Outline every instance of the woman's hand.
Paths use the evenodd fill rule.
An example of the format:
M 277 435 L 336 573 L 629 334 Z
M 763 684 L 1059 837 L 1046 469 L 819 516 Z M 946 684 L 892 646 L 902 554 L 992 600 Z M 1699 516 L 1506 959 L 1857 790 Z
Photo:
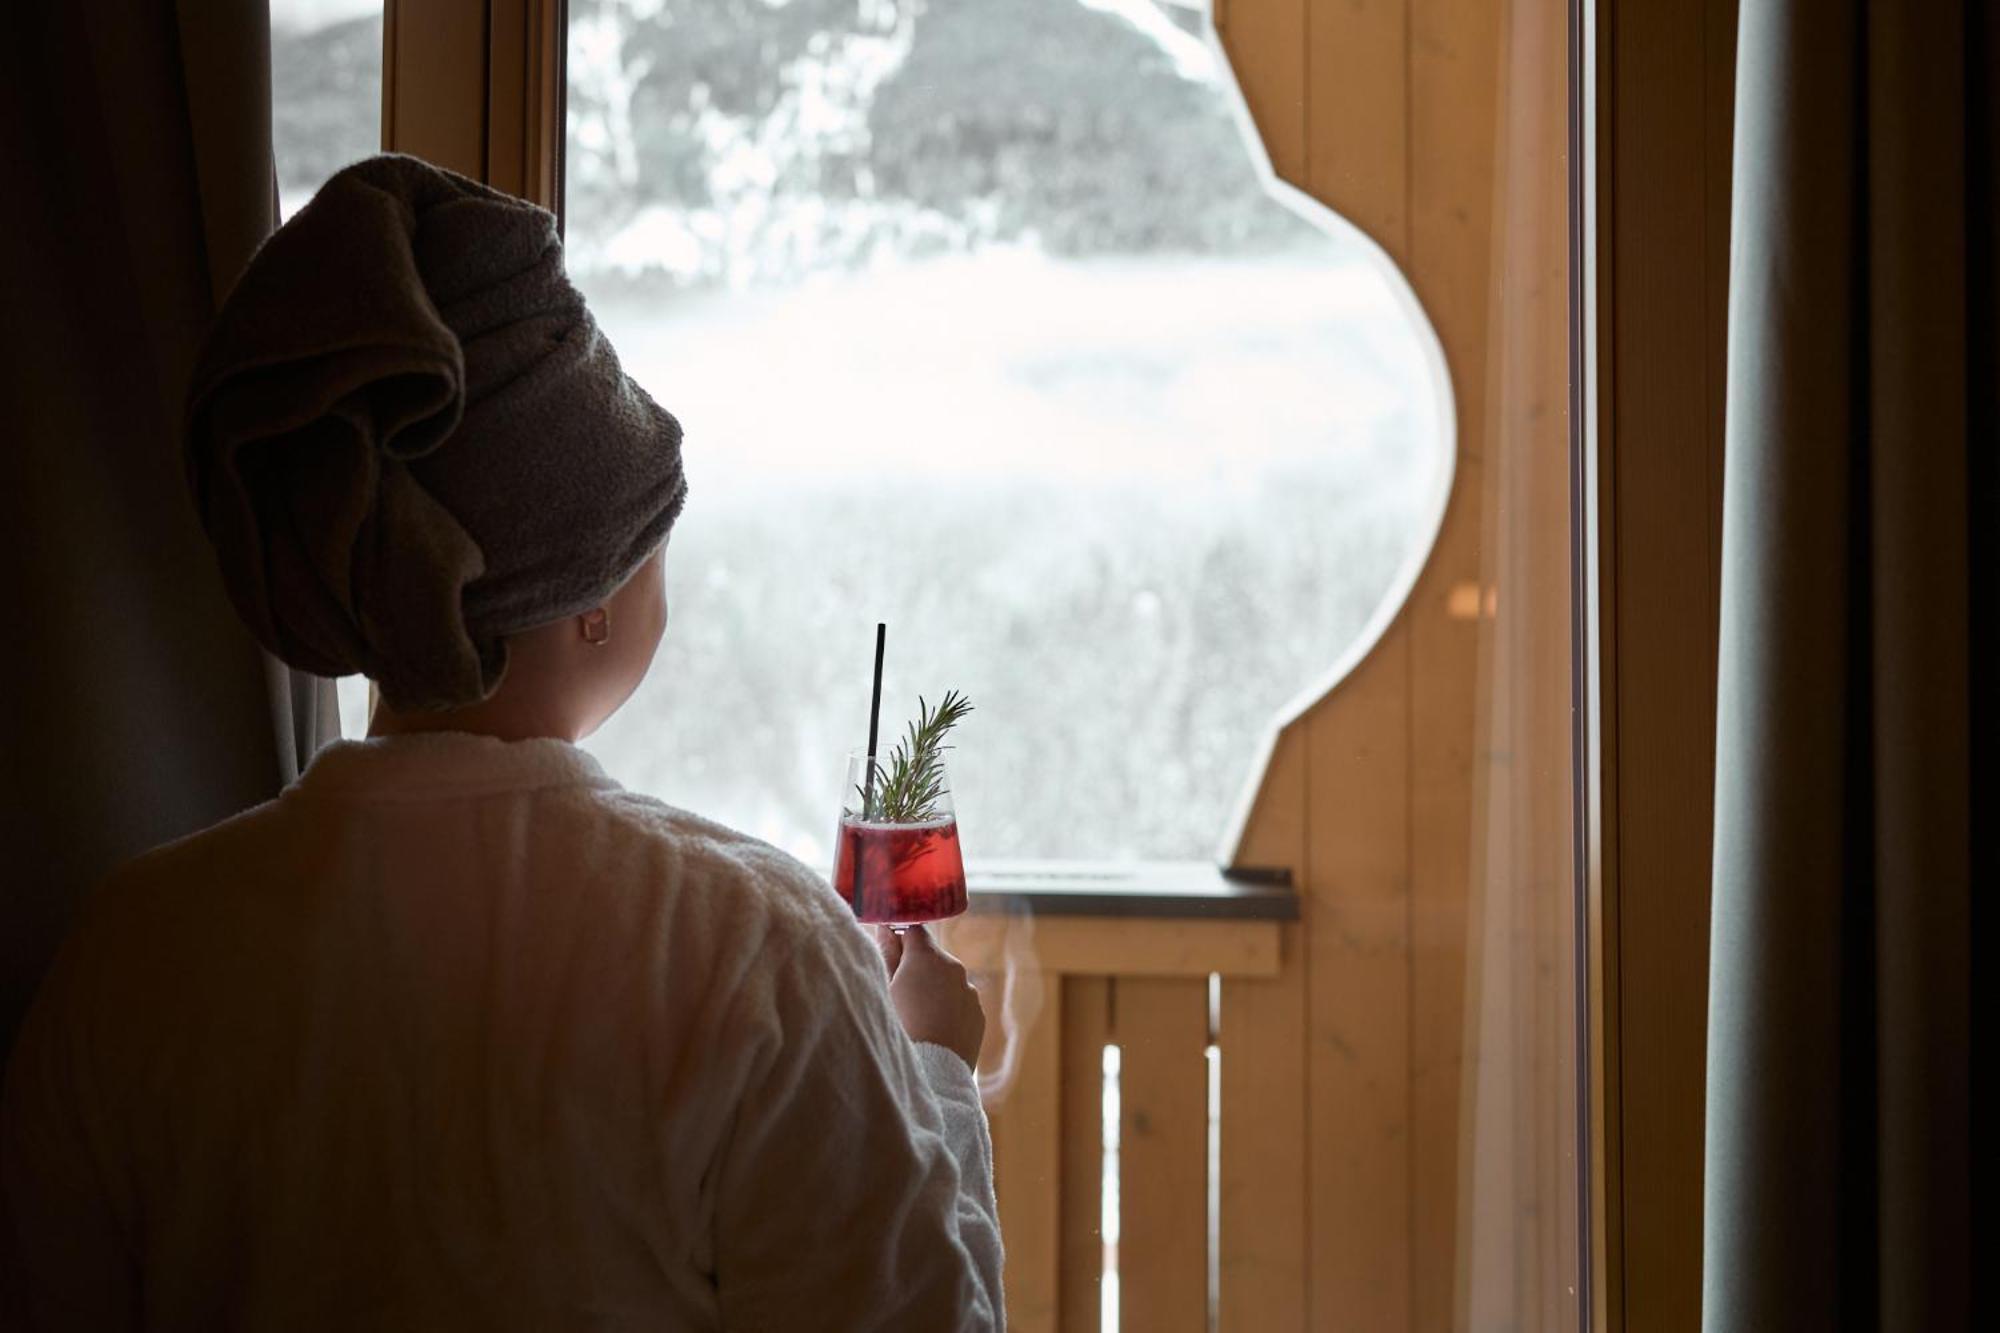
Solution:
M 960 1055 L 975 1070 L 986 1026 L 978 995 L 960 962 L 935 944 L 924 927 L 919 925 L 900 933 L 880 925 L 874 930 L 890 976 L 890 995 L 904 1029 L 913 1040 L 941 1045 Z

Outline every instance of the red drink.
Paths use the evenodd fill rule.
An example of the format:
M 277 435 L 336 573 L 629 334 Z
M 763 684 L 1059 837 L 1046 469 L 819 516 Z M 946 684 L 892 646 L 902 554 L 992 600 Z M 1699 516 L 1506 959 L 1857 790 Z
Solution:
M 851 905 L 862 923 L 911 924 L 939 920 L 963 913 L 967 906 L 967 891 L 955 818 L 949 816 L 922 824 L 882 824 L 844 817 L 840 826 L 833 881 L 834 889 Z

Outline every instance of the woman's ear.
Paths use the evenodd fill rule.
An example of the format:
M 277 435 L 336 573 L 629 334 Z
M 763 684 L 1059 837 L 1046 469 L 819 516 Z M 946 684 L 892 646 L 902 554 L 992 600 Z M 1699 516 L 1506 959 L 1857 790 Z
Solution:
M 610 639 L 610 620 L 608 610 L 604 607 L 595 607 L 578 615 L 579 628 L 582 638 L 593 645 L 602 645 Z

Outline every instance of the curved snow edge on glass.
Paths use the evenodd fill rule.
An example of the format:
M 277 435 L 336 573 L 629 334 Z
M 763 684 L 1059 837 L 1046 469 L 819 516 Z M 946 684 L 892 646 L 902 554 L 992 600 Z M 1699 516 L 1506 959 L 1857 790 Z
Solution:
M 1372 235 L 1278 174 L 1250 112 L 1240 79 L 1215 24 L 1212 0 L 1203 19 L 1203 39 L 1220 66 L 1237 126 L 1265 190 L 1277 201 L 1324 230 L 1359 242 L 1412 322 L 1434 384 L 1441 446 L 1434 461 L 1430 498 L 1419 514 L 1416 539 L 1359 633 L 1323 675 L 1282 707 L 1268 724 L 1218 848 L 1218 865 L 1237 865 L 1250 820 L 1283 732 L 1331 695 L 1375 648 L 1403 609 L 1434 550 L 1456 476 L 1457 422 L 1450 370 L 1437 331 L 1401 268 Z

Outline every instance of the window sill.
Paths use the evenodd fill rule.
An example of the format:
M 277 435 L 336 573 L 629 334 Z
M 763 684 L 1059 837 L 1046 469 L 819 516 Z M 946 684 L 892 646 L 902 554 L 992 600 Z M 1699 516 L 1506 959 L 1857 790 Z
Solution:
M 967 873 L 972 915 L 1025 912 L 1036 917 L 1077 916 L 1209 920 L 1293 921 L 1299 919 L 1299 901 L 1288 869 L 1222 868 L 1206 862 L 1108 862 L 1024 860 L 976 862 Z

